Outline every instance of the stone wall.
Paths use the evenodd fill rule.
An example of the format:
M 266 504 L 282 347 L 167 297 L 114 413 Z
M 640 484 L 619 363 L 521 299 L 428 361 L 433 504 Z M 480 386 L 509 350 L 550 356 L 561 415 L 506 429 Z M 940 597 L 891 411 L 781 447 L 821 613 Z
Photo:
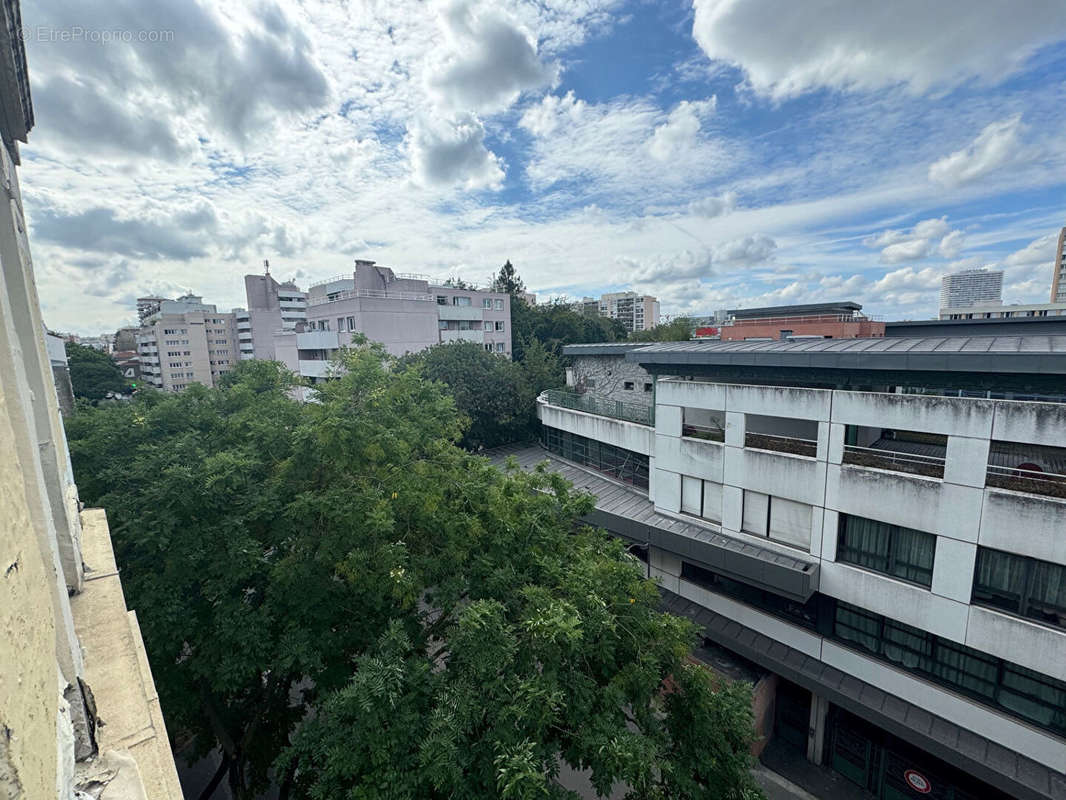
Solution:
M 594 356 L 576 356 L 572 358 L 573 387 L 576 391 L 583 392 L 610 400 L 630 402 L 649 406 L 653 405 L 654 394 L 651 388 L 654 379 L 638 363 L 626 361 L 624 355 L 616 356 L 596 355 Z M 626 382 L 632 383 L 633 389 L 625 389 Z

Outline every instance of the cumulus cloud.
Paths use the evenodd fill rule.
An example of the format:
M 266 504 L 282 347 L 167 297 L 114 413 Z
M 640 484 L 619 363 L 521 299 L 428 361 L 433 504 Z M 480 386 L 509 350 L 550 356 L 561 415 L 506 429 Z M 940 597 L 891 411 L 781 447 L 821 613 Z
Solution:
M 735 192 L 730 191 L 717 196 L 713 196 L 690 202 L 688 206 L 689 213 L 700 217 L 711 218 L 725 215 L 735 210 L 738 198 Z
M 701 127 L 701 117 L 714 111 L 717 101 L 714 95 L 710 100 L 692 102 L 683 100 L 670 114 L 666 122 L 656 127 L 648 143 L 648 149 L 652 157 L 658 161 L 669 161 L 692 149 L 697 142 Z
M 953 230 L 944 217 L 925 220 L 918 223 L 909 231 L 896 229 L 885 231 L 878 235 L 866 237 L 862 242 L 869 248 L 881 250 L 881 261 L 889 264 L 923 259 L 938 254 L 946 258 L 955 258 L 965 244 L 963 231 Z
M 916 93 L 976 80 L 993 84 L 1018 71 L 1039 47 L 1066 38 L 1066 7 L 1058 0 L 1034 0 L 1021 4 L 999 0 L 975 3 L 970 0 L 897 0 L 891 3 L 865 3 L 852 0 L 824 0 L 814 14 L 808 5 L 787 0 L 694 0 L 693 36 L 709 59 L 732 63 L 743 69 L 752 89 L 780 100 L 818 88 L 871 90 L 899 84 Z
M 905 267 L 887 273 L 872 284 L 872 291 L 879 294 L 886 292 L 896 292 L 904 290 L 924 290 L 939 289 L 944 272 L 931 266 L 917 271 L 914 267 Z
M 504 178 L 503 162 L 484 145 L 485 129 L 478 117 L 471 113 L 458 113 L 449 119 L 432 121 L 423 120 L 416 124 L 408 137 L 412 169 L 416 181 L 425 186 L 450 186 L 461 184 L 468 189 L 498 188 Z
M 121 216 L 112 208 L 99 206 L 75 212 L 69 212 L 49 207 L 38 211 L 32 215 L 32 235 L 43 241 L 84 251 L 121 255 L 143 259 L 167 259 L 183 261 L 206 255 L 206 244 L 210 234 L 217 229 L 218 218 L 213 207 L 204 202 L 192 208 L 177 211 L 162 209 L 145 209 L 140 216 Z
M 442 106 L 454 109 L 489 111 L 509 107 L 522 92 L 552 85 L 557 81 L 560 69 L 557 63 L 543 63 L 539 57 L 535 37 L 494 5 L 470 0 L 453 0 L 439 5 L 438 16 L 446 43 L 439 55 L 431 56 L 427 73 L 427 83 L 431 93 Z
M 732 268 L 756 266 L 770 260 L 777 246 L 774 240 L 762 234 L 755 234 L 694 251 L 686 249 L 669 255 L 657 255 L 641 260 L 625 257 L 618 259 L 618 263 L 623 266 L 630 280 L 643 283 L 707 278 L 714 274 L 716 265 Z
M 990 124 L 967 146 L 931 164 L 928 171 L 930 180 L 949 187 L 957 186 L 974 181 L 1000 169 L 1032 160 L 1035 154 L 1023 145 L 1022 138 L 1025 128 L 1020 113 Z
M 1025 248 L 1015 251 L 1006 257 L 1005 264 L 1009 266 L 1024 266 L 1039 265 L 1049 263 L 1054 259 L 1058 235 L 1053 233 L 1038 238 L 1029 243 Z

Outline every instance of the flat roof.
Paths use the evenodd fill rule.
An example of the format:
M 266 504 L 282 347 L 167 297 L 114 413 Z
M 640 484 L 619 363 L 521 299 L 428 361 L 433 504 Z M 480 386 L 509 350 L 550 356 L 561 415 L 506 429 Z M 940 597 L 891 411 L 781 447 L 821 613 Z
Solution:
M 849 313 L 861 310 L 862 305 L 853 301 L 833 302 L 789 305 L 755 308 L 726 310 L 727 315 L 740 319 L 747 319 L 765 317 L 778 317 Z
M 994 336 L 885 337 L 878 338 L 750 341 L 698 341 L 650 344 L 627 354 L 626 359 L 648 366 L 729 366 L 828 369 L 961 372 L 980 373 L 1066 374 L 1066 335 L 1034 335 Z
M 612 342 L 577 344 L 563 345 L 562 354 L 568 356 L 591 355 L 623 355 L 628 352 L 649 346 L 649 342 Z

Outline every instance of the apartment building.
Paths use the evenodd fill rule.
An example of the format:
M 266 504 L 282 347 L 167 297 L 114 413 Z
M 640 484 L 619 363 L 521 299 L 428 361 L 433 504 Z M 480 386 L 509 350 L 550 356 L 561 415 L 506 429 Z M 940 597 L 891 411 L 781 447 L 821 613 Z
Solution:
M 941 315 L 947 309 L 960 309 L 981 306 L 999 305 L 1002 301 L 1003 272 L 986 269 L 974 269 L 951 274 L 942 278 L 940 297 Z
M 719 338 L 724 341 L 803 338 L 867 338 L 884 336 L 885 323 L 869 318 L 861 313 L 862 305 L 853 301 L 836 302 L 727 310 L 719 321 L 718 330 Z
M 544 459 L 598 497 L 589 521 L 627 540 L 651 577 L 660 581 L 666 608 L 695 620 L 708 642 L 763 670 L 760 731 L 773 748 L 788 748 L 881 798 L 1066 798 L 1066 413 L 1066 335 L 667 343 L 644 346 L 578 345 L 563 349 L 573 360 L 571 379 L 584 393 L 548 392 L 538 400 L 543 448 L 514 449 L 521 465 L 529 467 Z
M 291 280 L 279 284 L 269 273 L 269 264 L 265 262 L 266 272 L 262 275 L 248 275 L 244 277 L 247 302 L 247 309 L 234 309 L 238 334 L 240 359 L 246 360 L 251 359 L 274 360 L 276 356 L 274 349 L 274 333 L 285 330 L 295 330 L 298 325 L 306 322 L 307 293 L 301 290 Z
M 1066 303 L 1066 225 L 1060 231 L 1055 251 L 1050 299 L 1050 303 Z
M 327 378 L 336 351 L 349 344 L 353 334 L 362 334 L 383 345 L 394 355 L 416 352 L 439 343 L 462 341 L 478 342 L 487 351 L 509 357 L 511 352 L 510 294 L 434 284 L 424 275 L 398 273 L 369 261 L 358 260 L 352 277 L 339 276 L 311 285 L 307 295 L 306 323 L 290 331 L 277 331 L 274 336 L 275 357 L 296 373 L 314 380 Z
M 999 303 L 989 304 L 978 304 L 964 308 L 941 308 L 939 316 L 941 320 L 1007 319 L 1013 318 L 1044 317 L 1066 316 L 1066 300 L 1061 302 L 1042 304 L 1016 304 L 1004 305 Z
M 641 331 L 659 325 L 660 311 L 659 301 L 654 297 L 642 295 L 635 292 L 604 293 L 599 300 L 599 313 L 603 316 L 614 318 L 622 322 L 628 332 Z
M 0 649 L 0 796 L 14 800 L 97 798 L 101 800 L 178 800 L 182 797 L 162 715 L 135 614 L 126 608 L 104 511 L 80 508 L 52 372 L 66 371 L 62 340 L 46 335 L 38 300 L 17 173 L 18 141 L 25 141 L 33 121 L 18 2 L 5 0 L 2 5 L 7 24 L 0 26 L 0 57 L 6 67 L 0 72 L 0 166 L 5 202 L 0 205 L 0 454 L 0 628 L 4 636 Z
M 220 377 L 232 369 L 239 359 L 237 320 L 236 313 L 219 312 L 215 305 L 203 303 L 200 296 L 187 295 L 174 300 L 162 299 L 145 309 L 137 338 L 140 371 L 144 382 L 164 391 L 180 391 L 195 383 L 214 387 Z

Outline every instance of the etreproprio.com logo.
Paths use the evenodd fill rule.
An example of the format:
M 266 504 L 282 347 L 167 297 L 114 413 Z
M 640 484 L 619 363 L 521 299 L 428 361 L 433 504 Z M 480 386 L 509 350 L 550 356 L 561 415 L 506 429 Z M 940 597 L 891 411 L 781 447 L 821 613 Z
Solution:
M 46 43 L 79 43 L 102 44 L 127 43 L 169 43 L 174 41 L 174 30 L 99 29 L 77 26 L 64 27 L 38 26 L 23 29 L 21 34 L 24 40 Z

